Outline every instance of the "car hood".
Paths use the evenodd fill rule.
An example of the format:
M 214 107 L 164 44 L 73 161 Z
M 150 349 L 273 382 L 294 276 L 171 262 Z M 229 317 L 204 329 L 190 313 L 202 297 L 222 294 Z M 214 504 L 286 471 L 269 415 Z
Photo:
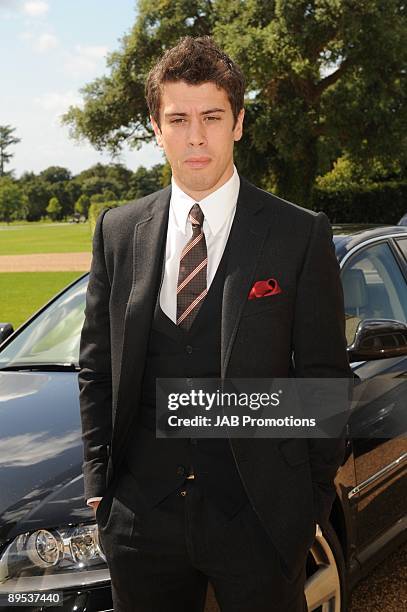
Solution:
M 94 511 L 86 506 L 83 495 L 83 481 L 81 466 L 83 459 L 77 374 L 66 372 L 11 372 L 0 372 L 0 543 L 18 533 L 42 527 L 50 527 L 88 520 Z

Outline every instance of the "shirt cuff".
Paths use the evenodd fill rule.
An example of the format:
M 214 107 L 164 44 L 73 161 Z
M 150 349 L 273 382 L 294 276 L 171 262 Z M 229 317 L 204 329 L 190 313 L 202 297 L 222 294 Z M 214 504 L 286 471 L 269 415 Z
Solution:
M 99 501 L 103 498 L 101 497 L 92 497 L 88 499 L 87 500 L 87 506 L 88 504 L 91 508 L 93 506 L 88 502 Z

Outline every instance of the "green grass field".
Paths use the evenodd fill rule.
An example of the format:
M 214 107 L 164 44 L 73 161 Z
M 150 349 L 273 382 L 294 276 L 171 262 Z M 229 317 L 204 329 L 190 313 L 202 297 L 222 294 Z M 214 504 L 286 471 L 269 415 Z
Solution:
M 0 255 L 12 255 L 25 254 L 48 253 L 91 252 L 91 237 L 89 223 L 36 223 L 34 222 L 29 224 L 19 224 L 15 223 L 8 225 L 4 223 L 0 224 Z
M 0 273 L 0 322 L 8 322 L 12 324 L 15 329 L 59 291 L 75 279 L 82 276 L 83 272 L 71 271 L 73 272 L 12 272 Z

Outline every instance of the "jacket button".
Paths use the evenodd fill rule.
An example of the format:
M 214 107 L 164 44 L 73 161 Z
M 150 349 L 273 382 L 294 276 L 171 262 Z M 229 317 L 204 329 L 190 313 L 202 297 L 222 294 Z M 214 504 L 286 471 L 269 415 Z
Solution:
M 182 466 L 178 466 L 176 471 L 178 475 L 184 475 L 185 473 L 185 468 Z
M 187 345 L 185 348 L 185 349 L 188 354 L 192 354 L 193 350 L 193 347 L 191 345 Z

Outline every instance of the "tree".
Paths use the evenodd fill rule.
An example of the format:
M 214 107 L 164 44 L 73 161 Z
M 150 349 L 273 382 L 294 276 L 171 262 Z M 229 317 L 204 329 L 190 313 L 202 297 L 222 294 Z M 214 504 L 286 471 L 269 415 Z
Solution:
M 82 194 L 75 203 L 74 210 L 76 212 L 87 217 L 90 204 L 90 199 L 87 195 L 83 194 Z
M 149 169 L 139 165 L 138 169 L 134 173 L 130 182 L 130 188 L 127 197 L 130 199 L 140 198 L 162 188 L 163 186 L 163 164 L 158 164 Z
M 69 203 L 69 205 L 63 213 L 66 216 L 72 214 L 74 211 L 75 203 L 78 199 L 82 193 L 81 187 L 79 183 L 78 183 L 75 178 L 71 180 L 64 183 L 64 192 L 66 199 Z
M 57 183 L 69 181 L 71 180 L 72 176 L 71 172 L 67 168 L 58 166 L 51 166 L 40 172 L 39 177 L 43 180 L 49 183 Z
M 93 195 L 102 193 L 103 191 L 108 190 L 114 193 L 116 198 L 119 194 L 119 187 L 115 181 L 105 178 L 94 176 L 96 177 L 90 177 L 82 181 L 81 188 L 83 193 L 90 197 Z
M 356 160 L 365 161 L 374 158 L 406 160 L 407 152 L 405 131 L 407 86 L 406 6 L 403 0 L 276 0 L 268 2 L 261 0 L 163 0 L 158 3 L 140 0 L 137 21 L 130 33 L 123 37 L 120 49 L 109 56 L 108 63 L 109 74 L 90 83 L 82 89 L 84 108 L 71 107 L 63 119 L 74 137 L 86 137 L 97 149 L 117 152 L 126 141 L 135 147 L 152 140 L 153 136 L 144 99 L 144 82 L 149 69 L 161 53 L 175 43 L 181 35 L 212 34 L 217 42 L 240 64 L 247 78 L 248 91 L 244 137 L 235 150 L 240 171 L 255 181 L 300 204 L 307 204 L 316 175 L 328 171 L 337 157 L 345 153 Z
M 27 210 L 26 209 L 27 202 L 26 198 L 19 187 L 17 183 L 8 177 L 0 178 L 0 219 L 8 223 L 12 220 L 23 219 L 25 218 Z
M 32 221 L 36 221 L 41 219 L 41 217 L 46 215 L 46 209 L 51 196 L 49 185 L 38 177 L 34 176 L 28 181 L 23 181 L 20 179 L 19 183 L 22 185 L 22 189 L 27 199 L 27 220 Z
M 90 203 L 93 204 L 93 203 L 108 202 L 117 201 L 117 197 L 114 192 L 108 189 L 106 189 L 102 191 L 104 192 L 93 194 L 90 198 Z
M 81 185 L 81 191 L 90 196 L 94 194 L 103 192 L 104 189 L 109 189 L 115 193 L 116 197 L 121 198 L 125 197 L 129 189 L 133 172 L 121 164 L 118 163 L 105 165 L 98 163 L 88 169 L 83 171 L 75 177 L 75 181 Z
M 62 211 L 62 207 L 57 197 L 52 197 L 49 202 L 48 207 L 47 205 L 46 211 L 50 216 L 53 221 L 57 220 L 57 219 L 60 215 Z
M 9 147 L 15 144 L 18 144 L 21 140 L 13 135 L 15 128 L 12 128 L 9 124 L 4 126 L 0 126 L 0 177 L 10 174 L 5 171 L 5 165 L 8 164 L 14 155 L 13 153 L 8 152 Z
M 133 172 L 121 164 L 116 163 L 114 164 L 110 164 L 106 166 L 106 178 L 110 180 L 117 186 L 118 196 L 123 198 L 128 191 L 133 174 Z
M 74 210 L 74 204 L 80 194 L 80 190 L 76 190 L 72 188 L 73 181 L 71 172 L 66 168 L 58 166 L 52 166 L 47 168 L 40 173 L 38 178 L 47 186 L 51 197 L 56 197 L 58 200 L 62 208 L 61 214 L 64 216 L 71 215 Z
M 317 177 L 316 182 L 317 186 L 327 191 L 338 191 L 354 187 L 367 186 L 371 186 L 390 181 L 398 181 L 402 180 L 402 171 L 398 162 L 393 162 L 386 166 L 378 159 L 373 159 L 367 166 L 363 164 L 352 161 L 348 156 L 344 155 L 335 162 L 332 170 L 322 176 Z

